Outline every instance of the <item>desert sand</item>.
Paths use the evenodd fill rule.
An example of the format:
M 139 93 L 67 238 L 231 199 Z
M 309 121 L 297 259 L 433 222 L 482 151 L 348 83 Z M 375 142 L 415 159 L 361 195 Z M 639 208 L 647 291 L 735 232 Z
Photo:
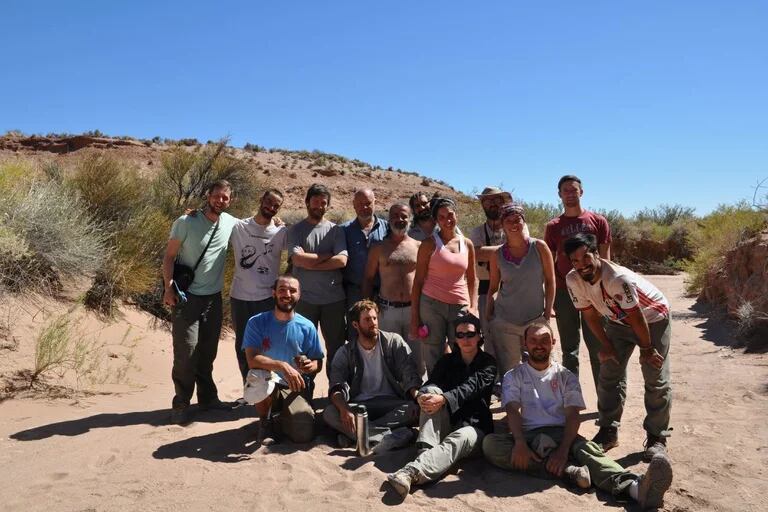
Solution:
M 438 483 L 417 489 L 404 502 L 384 483 L 385 475 L 414 456 L 413 447 L 377 457 L 359 458 L 354 451 L 335 448 L 333 436 L 323 433 L 310 445 L 279 444 L 268 448 L 254 445 L 254 413 L 250 406 L 230 412 L 199 413 L 194 424 L 184 427 L 167 424 L 172 391 L 170 334 L 165 330 L 152 328 L 149 316 L 126 308 L 122 321 L 99 328 L 98 335 L 120 344 L 111 357 L 124 357 L 126 339 L 135 357 L 126 383 L 100 386 L 97 393 L 54 393 L 53 397 L 19 393 L 0 403 L 0 509 L 7 511 L 212 510 L 438 510 L 447 511 L 635 509 L 601 492 L 577 492 L 555 481 L 541 480 L 492 468 L 481 459 L 465 461 Z M 672 414 L 673 435 L 669 445 L 675 476 L 663 509 L 669 511 L 768 511 L 768 499 L 763 492 L 768 476 L 768 356 L 730 348 L 729 331 L 722 320 L 708 315 L 683 294 L 683 276 L 650 276 L 672 302 L 673 320 L 672 370 L 674 398 Z M 643 403 L 642 379 L 636 353 L 630 364 L 628 399 L 620 435 L 620 446 L 608 453 L 625 465 L 643 473 L 645 464 L 641 462 Z M 32 331 L 43 315 L 28 305 L 11 311 L 20 348 L 0 350 L 0 370 L 6 372 L 29 363 Z M 223 400 L 234 400 L 241 395 L 231 335 L 222 338 L 214 374 Z M 595 433 L 596 403 L 593 382 L 584 371 L 581 380 L 587 405 L 580 433 L 589 437 Z M 323 397 L 328 383 L 320 376 L 316 396 Z M 587 368 L 586 351 L 582 350 L 582 368 Z M 498 428 L 502 419 L 495 401 Z

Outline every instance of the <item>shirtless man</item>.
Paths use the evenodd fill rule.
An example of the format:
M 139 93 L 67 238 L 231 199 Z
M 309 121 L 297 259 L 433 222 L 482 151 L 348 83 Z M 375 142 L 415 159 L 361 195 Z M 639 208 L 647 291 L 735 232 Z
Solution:
M 400 334 L 407 342 L 415 358 L 420 376 L 424 374 L 423 361 L 421 355 L 421 345 L 418 340 L 409 339 L 411 292 L 415 273 L 417 254 L 420 243 L 408 235 L 408 229 L 411 219 L 411 211 L 408 205 L 401 203 L 396 203 L 389 208 L 389 222 L 390 232 L 383 241 L 372 246 L 369 251 L 362 289 L 364 297 L 374 299 L 379 305 L 379 324 L 381 330 Z M 372 297 L 377 273 L 380 279 L 380 289 L 377 297 Z

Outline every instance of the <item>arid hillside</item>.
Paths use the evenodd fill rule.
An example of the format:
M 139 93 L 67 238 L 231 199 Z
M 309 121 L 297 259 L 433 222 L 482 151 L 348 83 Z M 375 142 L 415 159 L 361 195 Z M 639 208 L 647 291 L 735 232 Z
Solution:
M 226 151 L 228 155 L 242 160 L 268 185 L 278 187 L 287 194 L 286 209 L 303 209 L 304 194 L 311 183 L 322 180 L 334 193 L 332 208 L 339 210 L 351 210 L 351 201 L 355 190 L 362 187 L 370 187 L 374 189 L 380 205 L 387 205 L 397 200 L 405 199 L 417 190 L 426 189 L 456 196 L 461 194 L 439 179 L 427 178 L 416 173 L 390 167 L 385 168 L 337 155 L 315 151 L 294 151 L 279 149 L 268 149 L 249 144 L 243 149 L 228 147 Z M 162 164 L 162 156 L 169 151 L 181 147 L 192 149 L 200 145 L 194 139 L 183 139 L 179 141 L 144 140 L 88 135 L 64 136 L 26 136 L 11 133 L 0 137 L 0 163 L 21 159 L 33 159 L 42 165 L 56 163 L 63 167 L 72 165 L 89 152 L 102 151 L 119 160 L 132 164 L 149 175 L 156 173 Z M 478 181 L 478 187 L 482 188 L 485 184 Z

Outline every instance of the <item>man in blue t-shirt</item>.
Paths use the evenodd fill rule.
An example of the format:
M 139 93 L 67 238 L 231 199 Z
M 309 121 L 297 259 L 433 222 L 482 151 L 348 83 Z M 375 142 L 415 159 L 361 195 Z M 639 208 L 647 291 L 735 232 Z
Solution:
M 260 419 L 258 441 L 265 446 L 275 442 L 275 430 L 279 431 L 295 442 L 310 442 L 314 436 L 314 411 L 311 405 L 314 375 L 321 369 L 324 355 L 315 326 L 307 319 L 293 310 L 300 298 L 300 282 L 292 275 L 280 275 L 273 285 L 274 310 L 254 315 L 247 323 L 244 335 L 243 347 L 250 368 L 276 372 L 279 381 L 273 392 L 264 400 L 255 404 Z

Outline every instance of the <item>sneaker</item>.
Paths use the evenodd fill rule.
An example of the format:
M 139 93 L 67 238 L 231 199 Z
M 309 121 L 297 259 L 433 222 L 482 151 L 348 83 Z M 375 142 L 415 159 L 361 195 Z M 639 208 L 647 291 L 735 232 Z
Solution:
M 600 427 L 598 432 L 591 441 L 599 445 L 600 445 L 603 451 L 607 451 L 619 445 L 618 438 L 618 431 L 617 427 Z
M 346 435 L 341 433 L 337 435 L 337 443 L 340 448 L 344 449 L 349 448 L 355 446 L 355 440 L 351 439 Z
M 387 475 L 387 480 L 389 483 L 403 499 L 407 497 L 410 491 L 411 485 L 415 483 L 417 479 L 417 471 L 413 468 L 409 466 L 406 466 L 396 472 Z
M 188 405 L 181 407 L 174 407 L 171 412 L 170 417 L 170 423 L 178 425 L 188 425 L 191 421 L 191 416 Z
M 400 427 L 383 436 L 380 442 L 371 449 L 372 453 L 380 453 L 405 447 L 411 442 L 414 437 L 413 431 L 407 427 Z
M 643 510 L 662 507 L 663 499 L 665 493 L 671 485 L 673 477 L 671 463 L 669 457 L 664 453 L 660 453 L 653 456 L 646 473 L 640 477 L 638 484 L 638 502 Z
M 261 419 L 259 423 L 259 427 L 256 439 L 257 443 L 262 446 L 269 446 L 273 445 L 277 443 L 277 438 L 274 432 L 272 424 L 272 420 L 266 419 Z
M 648 434 L 644 446 L 645 448 L 643 456 L 643 460 L 646 462 L 650 462 L 655 455 L 660 454 L 667 454 L 666 439 L 665 437 L 656 436 L 652 434 Z
M 591 478 L 587 466 L 578 466 L 570 465 L 565 468 L 564 473 L 567 480 L 573 483 L 578 487 L 582 489 L 587 489 L 591 487 Z

